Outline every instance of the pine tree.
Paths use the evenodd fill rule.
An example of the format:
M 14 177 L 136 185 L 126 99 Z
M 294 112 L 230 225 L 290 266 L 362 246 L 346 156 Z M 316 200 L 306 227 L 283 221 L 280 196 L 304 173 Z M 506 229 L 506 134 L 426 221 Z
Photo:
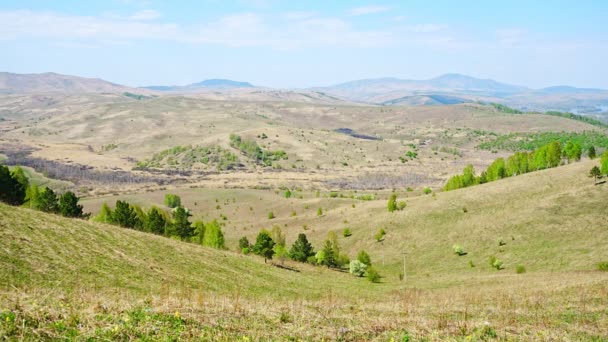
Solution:
M 297 239 L 292 246 L 289 255 L 292 260 L 302 262 L 306 262 L 311 255 L 312 257 L 315 253 L 313 247 L 307 239 L 304 233 L 299 234 Z
M 78 204 L 79 199 L 73 192 L 69 191 L 61 195 L 59 199 L 59 213 L 63 216 L 68 217 L 79 218 L 83 217 L 83 206 Z
M 49 213 L 57 213 L 59 210 L 58 200 L 56 195 L 53 190 L 47 187 L 40 193 L 39 206 L 39 210 Z
M 9 171 L 8 167 L 0 165 L 0 201 L 12 205 L 20 205 L 24 203 L 25 197 L 26 188 L 20 183 L 18 179 L 14 178 Z
M 593 145 L 589 147 L 588 152 L 588 157 L 591 159 L 595 159 L 596 157 L 596 150 L 594 146 Z
M 371 258 L 368 253 L 364 250 L 362 250 L 358 253 L 357 258 L 357 260 L 362 263 L 368 266 L 370 266 L 372 265 Z
M 188 212 L 182 207 L 177 207 L 173 213 L 173 222 L 171 223 L 172 229 L 171 233 L 183 240 L 189 239 L 193 234 L 193 229 L 188 219 Z
M 133 208 L 129 204 L 129 203 L 125 201 L 117 200 L 115 209 L 112 215 L 112 222 L 113 222 L 123 227 L 128 228 L 134 228 L 138 222 L 138 218 L 136 213 Z
M 397 208 L 397 202 L 396 204 L 397 195 L 393 193 L 390 197 L 388 203 L 388 212 L 394 212 Z
M 151 233 L 159 235 L 165 234 L 165 230 L 167 223 L 165 216 L 161 210 L 161 209 L 155 207 L 151 207 L 148 212 L 147 218 L 144 225 L 144 230 Z
M 104 202 L 99 212 L 92 220 L 95 222 L 97 222 L 111 224 L 115 223 L 113 217 L 113 212 L 111 208 Z

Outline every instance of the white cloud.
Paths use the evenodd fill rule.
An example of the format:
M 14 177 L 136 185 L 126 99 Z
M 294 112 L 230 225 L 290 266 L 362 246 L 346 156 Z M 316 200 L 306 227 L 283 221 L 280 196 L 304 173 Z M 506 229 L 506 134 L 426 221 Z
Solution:
M 350 9 L 348 13 L 352 16 L 364 15 L 369 14 L 379 13 L 388 11 L 392 8 L 390 6 L 376 5 L 368 5 L 370 6 L 366 6 L 358 7 Z
M 499 43 L 506 45 L 519 45 L 523 43 L 528 40 L 528 32 L 526 29 L 518 28 L 505 28 L 496 30 L 496 35 Z

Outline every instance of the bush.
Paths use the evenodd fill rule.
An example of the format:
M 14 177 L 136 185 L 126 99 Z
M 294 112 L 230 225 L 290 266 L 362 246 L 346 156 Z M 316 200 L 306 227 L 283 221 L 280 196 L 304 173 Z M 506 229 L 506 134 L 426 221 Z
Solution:
M 386 233 L 384 229 L 382 228 L 381 227 L 377 233 L 376 233 L 374 237 L 377 242 L 379 242 L 383 240 Z
M 516 272 L 517 274 L 521 274 L 526 273 L 526 269 L 525 266 L 520 264 L 516 266 Z
M 496 256 L 491 256 L 489 259 L 491 267 L 498 269 L 496 270 L 500 270 L 504 269 L 503 262 L 495 257 Z
M 388 212 L 394 212 L 397 208 L 396 198 L 397 198 L 396 194 L 392 193 L 388 202 L 387 209 L 388 207 Z
M 467 253 L 461 245 L 455 244 L 453 247 L 454 253 L 458 255 L 458 256 L 462 256 L 467 255 Z
M 600 271 L 608 271 L 608 261 L 606 261 L 598 263 L 597 268 Z
M 323 211 L 322 208 L 319 207 L 317 210 L 317 216 L 321 216 L 323 215 Z
M 287 190 L 286 190 L 284 194 L 285 198 L 290 198 L 292 195 L 291 191 L 289 189 Z
M 428 194 L 432 193 L 432 191 L 429 187 L 425 187 L 423 190 L 423 193 L 428 195 Z
M 401 201 L 399 202 L 398 202 L 397 206 L 397 210 L 401 210 L 400 211 L 406 208 L 407 204 L 405 201 Z
M 167 207 L 172 208 L 180 207 L 181 205 L 181 199 L 178 195 L 172 194 L 166 194 L 165 197 L 164 202 Z
M 274 213 L 272 211 L 268 213 L 268 219 L 274 219 L 275 217 Z
M 363 263 L 358 260 L 351 260 L 349 264 L 349 273 L 350 273 L 358 277 L 362 277 L 364 276 L 367 265 Z
M 379 283 L 381 278 L 380 275 L 374 268 L 370 267 L 366 269 L 366 277 L 370 282 L 375 283 Z
M 372 266 L 372 263 L 371 258 L 368 253 L 364 250 L 362 250 L 358 253 L 357 258 L 357 260 L 362 263 L 368 266 Z
M 351 228 L 344 228 L 343 232 L 343 236 L 346 237 L 350 237 L 352 234 L 351 230 L 349 229 Z

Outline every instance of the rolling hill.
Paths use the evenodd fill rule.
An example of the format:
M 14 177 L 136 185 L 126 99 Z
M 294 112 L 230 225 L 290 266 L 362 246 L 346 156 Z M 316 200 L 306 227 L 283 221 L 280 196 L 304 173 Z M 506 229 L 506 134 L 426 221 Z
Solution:
M 106 81 L 101 79 L 87 78 L 54 73 L 28 74 L 19 74 L 4 72 L 0 72 L 0 94 L 27 93 L 104 93 L 138 92 L 138 89 L 128 87 Z
M 247 82 L 243 82 L 224 79 L 209 79 L 203 81 L 182 86 L 145 86 L 141 88 L 158 91 L 185 92 L 191 92 L 199 90 L 224 90 L 246 88 L 256 88 L 251 83 Z
M 598 340 L 607 334 L 608 274 L 595 270 L 597 262 L 608 259 L 606 220 L 605 184 L 597 186 L 585 174 L 593 162 L 587 161 L 450 192 L 410 197 L 405 211 L 387 214 L 385 200 L 358 202 L 355 209 L 350 202 L 337 198 L 338 207 L 327 212 L 314 231 L 306 231 L 318 248 L 327 230 L 334 229 L 348 216 L 353 235 L 338 239 L 345 253 L 352 257 L 359 249 L 366 249 L 383 277 L 381 284 L 373 284 L 341 272 L 290 262 L 287 269 L 268 265 L 258 258 L 199 246 L 113 226 L 63 218 L 25 209 L 0 205 L 0 335 L 9 338 L 50 339 L 68 336 L 80 339 L 168 339 L 263 340 L 269 338 L 375 340 L 412 338 L 447 339 L 549 339 Z M 374 242 L 369 233 L 370 226 L 388 230 L 383 242 Z M 504 261 L 505 270 L 497 271 L 486 263 L 491 254 Z M 397 275 L 403 268 L 403 251 L 407 252 L 407 281 L 402 283 Z M 264 205 L 290 200 L 278 195 L 269 203 L 252 195 L 251 201 Z M 469 254 L 457 257 L 452 250 L 452 244 L 461 244 Z M 229 227 L 224 227 L 232 250 L 236 237 Z M 300 228 L 289 227 L 287 236 L 289 244 Z M 528 272 L 515 273 L 515 265 L 524 265 Z

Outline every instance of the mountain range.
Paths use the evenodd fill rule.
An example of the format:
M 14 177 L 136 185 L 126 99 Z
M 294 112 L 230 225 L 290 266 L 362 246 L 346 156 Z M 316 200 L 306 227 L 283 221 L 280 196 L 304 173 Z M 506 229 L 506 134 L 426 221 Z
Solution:
M 232 100 L 244 99 L 269 100 L 292 100 L 296 98 L 310 98 L 313 103 L 317 99 L 324 101 L 351 102 L 378 105 L 444 105 L 480 101 L 501 103 L 525 110 L 556 110 L 595 114 L 608 112 L 608 90 L 588 88 L 580 88 L 564 85 L 536 89 L 453 73 L 426 80 L 410 80 L 394 78 L 380 78 L 356 80 L 329 86 L 287 90 L 259 87 L 247 82 L 224 79 L 209 79 L 199 82 L 181 86 L 156 85 L 136 88 L 120 85 L 96 78 L 85 78 L 54 73 L 22 74 L 0 72 L 0 94 L 41 93 L 140 93 L 161 95 L 165 93 L 209 94 L 217 91 Z

